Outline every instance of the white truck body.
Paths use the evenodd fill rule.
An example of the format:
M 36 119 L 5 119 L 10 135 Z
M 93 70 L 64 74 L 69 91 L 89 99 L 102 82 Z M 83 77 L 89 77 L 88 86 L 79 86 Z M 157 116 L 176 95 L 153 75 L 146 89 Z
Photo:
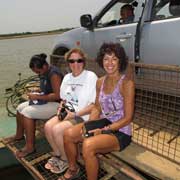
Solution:
M 171 3 L 172 0 L 110 0 L 108 4 L 104 7 L 92 18 L 92 16 L 88 14 L 81 16 L 81 27 L 72 30 L 64 33 L 58 36 L 54 49 L 52 54 L 60 55 L 64 55 L 65 52 L 72 48 L 77 46 L 81 48 L 87 53 L 90 58 L 95 58 L 99 48 L 103 42 L 120 42 L 123 46 L 130 60 L 137 62 L 141 62 L 151 64 L 157 64 L 180 65 L 180 35 L 179 37 L 180 29 L 180 0 L 173 0 L 176 1 L 173 7 Z M 135 17 L 133 22 L 127 24 L 109 25 L 112 21 L 120 19 L 120 7 L 126 4 L 130 4 L 134 6 L 134 13 Z

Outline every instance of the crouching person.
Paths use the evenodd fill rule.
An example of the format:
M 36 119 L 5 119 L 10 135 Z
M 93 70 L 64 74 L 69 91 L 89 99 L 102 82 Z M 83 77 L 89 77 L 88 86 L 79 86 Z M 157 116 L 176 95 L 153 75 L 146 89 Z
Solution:
M 134 108 L 134 99 L 135 91 L 134 82 L 126 77 L 125 72 L 128 64 L 127 57 L 123 48 L 120 44 L 112 43 L 104 43 L 100 49 L 97 57 L 97 61 L 101 67 L 103 67 L 106 73 L 103 77 L 99 78 L 97 82 L 96 93 L 96 101 L 92 111 L 91 112 L 89 120 L 87 123 L 94 120 L 99 120 L 100 121 L 105 119 L 109 124 L 101 128 L 95 128 L 87 133 L 91 134 L 91 136 L 84 139 L 82 127 L 84 127 L 84 123 L 79 124 L 66 130 L 64 134 L 64 145 L 69 165 L 69 167 L 63 176 L 59 177 L 59 180 L 67 179 L 72 179 L 77 178 L 80 174 L 80 170 L 77 163 L 77 158 L 78 154 L 77 149 L 77 144 L 82 141 L 82 147 L 83 157 L 85 162 L 85 166 L 88 180 L 97 180 L 98 176 L 98 172 L 99 166 L 98 160 L 96 156 L 97 153 L 107 153 L 113 151 L 121 151 L 129 145 L 131 141 L 131 128 L 130 124 L 132 120 Z

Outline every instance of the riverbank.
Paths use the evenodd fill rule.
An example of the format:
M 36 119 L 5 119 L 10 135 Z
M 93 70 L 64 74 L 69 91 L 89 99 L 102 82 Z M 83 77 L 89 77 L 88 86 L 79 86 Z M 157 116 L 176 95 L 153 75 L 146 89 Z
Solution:
M 61 31 L 58 32 L 53 32 L 47 33 L 49 32 L 45 33 L 36 33 L 30 34 L 18 35 L 6 36 L 4 37 L 0 36 L 0 40 L 11 39 L 21 38 L 25 38 L 37 36 L 41 36 L 52 35 L 64 33 Z
M 74 29 L 72 28 L 65 28 L 67 29 L 63 29 L 51 31 L 38 32 L 34 32 L 20 33 L 10 34 L 0 35 L 0 40 L 8 39 L 23 38 L 37 36 L 42 36 L 51 35 L 60 34 L 69 30 Z

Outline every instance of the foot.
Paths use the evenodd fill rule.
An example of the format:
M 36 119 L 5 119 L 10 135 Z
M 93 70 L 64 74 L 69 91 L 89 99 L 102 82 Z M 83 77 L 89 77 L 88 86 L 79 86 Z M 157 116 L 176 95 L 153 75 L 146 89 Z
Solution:
M 36 152 L 36 150 L 35 149 L 31 149 L 29 150 L 25 148 L 22 149 L 18 151 L 17 150 L 15 154 L 17 158 L 23 158 Z
M 55 162 L 50 170 L 52 173 L 58 174 L 64 172 L 68 167 L 68 162 L 64 160 L 60 159 L 59 160 Z
M 58 180 L 72 180 L 77 178 L 80 177 L 80 168 L 79 167 L 75 169 L 70 169 L 70 168 L 66 171 L 64 175 L 58 178 Z
M 48 160 L 44 167 L 49 170 L 53 168 L 54 164 L 58 161 L 59 161 L 60 157 L 58 156 L 53 156 L 49 159 Z
M 23 136 L 19 137 L 15 135 L 5 138 L 4 139 L 5 143 L 10 143 L 20 141 L 25 139 L 25 137 Z

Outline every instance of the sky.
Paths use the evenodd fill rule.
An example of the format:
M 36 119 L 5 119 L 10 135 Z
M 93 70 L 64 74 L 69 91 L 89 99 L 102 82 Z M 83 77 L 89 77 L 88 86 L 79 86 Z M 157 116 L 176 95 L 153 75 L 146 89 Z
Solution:
M 76 27 L 80 26 L 79 19 L 81 15 L 87 13 L 94 14 L 106 4 L 109 0 L 0 0 L 0 34 L 18 33 L 25 32 L 35 32 L 51 30 L 63 28 L 67 28 Z

